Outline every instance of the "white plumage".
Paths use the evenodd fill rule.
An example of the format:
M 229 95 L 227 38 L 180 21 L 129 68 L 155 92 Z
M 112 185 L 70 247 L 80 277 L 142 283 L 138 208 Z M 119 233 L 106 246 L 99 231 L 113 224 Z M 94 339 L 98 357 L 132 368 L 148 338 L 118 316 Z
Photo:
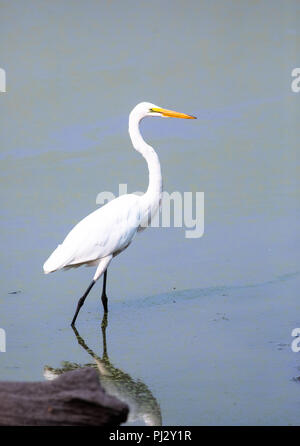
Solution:
M 44 265 L 44 271 L 46 274 L 66 267 L 75 267 L 83 264 L 87 264 L 91 266 L 99 263 L 99 260 L 108 256 L 114 256 L 124 250 L 131 242 L 136 233 L 141 221 L 141 207 L 139 204 L 140 196 L 129 194 L 116 198 L 87 216 L 74 227 L 67 236 L 61 245 L 59 245 L 47 260 Z
M 65 268 L 77 267 L 81 265 L 97 266 L 93 281 L 79 301 L 77 310 L 71 324 L 74 324 L 79 311 L 84 301 L 92 287 L 102 274 L 105 272 L 102 299 L 105 313 L 107 309 L 106 284 L 106 271 L 111 259 L 128 247 L 137 232 L 151 222 L 159 207 L 162 193 L 162 177 L 159 159 L 154 149 L 143 140 L 139 130 L 139 124 L 142 119 L 148 116 L 173 117 L 191 119 L 195 117 L 160 108 L 150 103 L 142 102 L 133 109 L 129 117 L 129 132 L 134 148 L 143 155 L 147 163 L 149 172 L 149 185 L 145 194 L 141 196 L 131 194 L 123 195 L 111 201 L 87 216 L 72 229 L 63 242 L 53 252 L 44 264 L 43 269 L 46 274 Z

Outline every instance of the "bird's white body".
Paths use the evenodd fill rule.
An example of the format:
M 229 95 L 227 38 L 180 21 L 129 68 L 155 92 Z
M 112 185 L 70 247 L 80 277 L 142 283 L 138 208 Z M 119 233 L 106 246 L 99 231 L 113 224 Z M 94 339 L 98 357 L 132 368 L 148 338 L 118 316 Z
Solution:
M 138 230 L 146 226 L 151 220 L 157 211 L 161 199 L 162 189 L 162 179 L 159 159 L 153 148 L 145 143 L 139 131 L 139 122 L 144 116 L 145 104 L 147 110 L 155 106 L 149 103 L 141 103 L 131 112 L 129 120 L 129 133 L 134 146 L 145 158 L 148 164 L 149 174 L 149 186 L 147 192 L 141 196 L 130 194 L 120 196 L 90 214 L 78 223 L 69 233 L 62 244 L 58 246 L 45 263 L 43 268 L 46 274 L 63 268 L 76 267 L 82 265 L 98 265 L 94 278 L 95 281 L 103 274 L 112 258 L 128 247 Z
M 128 247 L 134 237 L 141 226 L 141 224 L 149 214 L 149 208 L 144 205 L 143 197 L 132 194 L 129 194 L 118 197 L 90 214 L 78 223 L 69 233 L 61 245 L 59 245 L 44 264 L 44 271 L 46 274 L 66 267 L 76 267 L 84 264 L 89 266 L 98 265 L 101 259 L 105 259 L 109 262 L 111 258 L 118 254 Z M 98 279 L 103 271 L 97 271 L 97 278 L 95 274 L 94 280 Z M 104 263 L 108 266 L 107 262 L 102 262 L 104 267 Z

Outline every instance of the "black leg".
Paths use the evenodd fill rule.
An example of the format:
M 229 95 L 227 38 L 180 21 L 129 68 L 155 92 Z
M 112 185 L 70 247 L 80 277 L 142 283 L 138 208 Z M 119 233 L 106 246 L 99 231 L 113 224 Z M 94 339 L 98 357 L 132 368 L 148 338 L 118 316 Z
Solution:
M 104 273 L 103 281 L 103 285 L 102 294 L 101 298 L 104 310 L 104 313 L 108 313 L 108 308 L 107 304 L 108 300 L 106 294 L 106 289 L 107 273 L 107 269 Z
M 95 284 L 95 280 L 93 280 L 85 292 L 83 296 L 79 299 L 76 311 L 71 324 L 73 327 L 75 324 L 75 322 L 81 307 L 83 306 L 84 302 L 90 291 L 94 285 Z

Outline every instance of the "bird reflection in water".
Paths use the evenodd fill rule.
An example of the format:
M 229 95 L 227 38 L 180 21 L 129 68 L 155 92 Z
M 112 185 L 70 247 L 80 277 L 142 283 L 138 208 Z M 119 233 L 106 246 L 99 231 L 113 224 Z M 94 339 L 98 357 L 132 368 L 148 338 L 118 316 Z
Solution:
M 102 322 L 103 353 L 101 357 L 95 354 L 88 346 L 75 327 L 72 328 L 80 345 L 88 352 L 95 362 L 82 365 L 76 363 L 65 361 L 62 362 L 62 368 L 53 368 L 49 366 L 44 366 L 44 377 L 48 380 L 54 379 L 61 374 L 78 368 L 87 367 L 97 368 L 100 375 L 100 382 L 107 393 L 116 397 L 127 404 L 129 408 L 129 414 L 127 422 L 136 423 L 141 421 L 146 425 L 158 426 L 162 425 L 162 420 L 160 407 L 157 401 L 147 386 L 141 381 L 132 379 L 130 375 L 119 369 L 115 368 L 109 359 L 107 351 L 106 333 L 107 323 L 107 313 L 105 313 Z

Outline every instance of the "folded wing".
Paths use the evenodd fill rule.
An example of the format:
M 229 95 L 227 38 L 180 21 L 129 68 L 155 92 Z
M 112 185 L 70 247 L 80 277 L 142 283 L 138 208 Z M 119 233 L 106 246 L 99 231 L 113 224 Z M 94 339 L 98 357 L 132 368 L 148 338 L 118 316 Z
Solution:
M 46 274 L 63 268 L 96 262 L 102 258 L 111 255 L 115 255 L 127 247 L 131 242 L 136 233 L 141 221 L 140 197 L 133 194 L 128 194 L 116 198 L 87 216 L 76 225 L 70 232 L 65 239 L 62 244 L 57 247 L 46 261 L 43 267 Z

